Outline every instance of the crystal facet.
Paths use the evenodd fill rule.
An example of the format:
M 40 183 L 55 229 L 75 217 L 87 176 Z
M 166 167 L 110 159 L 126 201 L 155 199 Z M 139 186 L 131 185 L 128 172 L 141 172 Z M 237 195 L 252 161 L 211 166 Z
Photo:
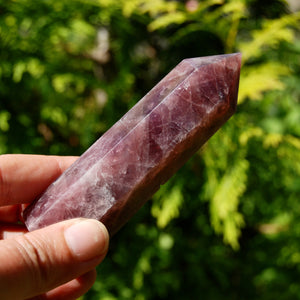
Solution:
M 185 59 L 177 66 L 96 142 L 67 170 L 53 183 L 49 187 L 42 196 L 25 210 L 24 214 L 25 224 L 30 231 L 43 227 L 62 220 L 78 217 L 93 218 L 100 220 L 105 224 L 112 236 L 159 188 L 166 181 L 231 117 L 236 108 L 241 60 L 241 53 L 231 54 L 197 58 Z

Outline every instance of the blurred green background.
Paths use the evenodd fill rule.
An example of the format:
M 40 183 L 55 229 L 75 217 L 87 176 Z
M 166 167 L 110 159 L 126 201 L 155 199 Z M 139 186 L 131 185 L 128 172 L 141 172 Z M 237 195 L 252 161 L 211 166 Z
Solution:
M 205 1 L 127 0 L 0 0 L 0 153 L 25 153 L 67 155 L 79 155 L 99 137 L 180 61 L 185 58 L 235 52 L 243 52 L 243 60 L 237 113 L 139 212 L 112 240 L 108 257 L 99 268 L 97 283 L 82 299 L 112 300 L 117 299 L 300 299 L 300 31 L 299 1 L 259 0 L 209 0 Z

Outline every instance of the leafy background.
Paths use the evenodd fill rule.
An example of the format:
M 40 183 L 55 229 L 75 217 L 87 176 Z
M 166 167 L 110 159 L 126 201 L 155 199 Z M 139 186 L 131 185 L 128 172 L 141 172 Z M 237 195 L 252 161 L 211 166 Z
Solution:
M 33 153 L 63 155 L 79 155 L 114 123 L 183 58 L 242 51 L 243 60 L 237 113 L 139 212 L 112 240 L 108 257 L 98 269 L 98 278 L 93 288 L 81 299 L 223 299 L 300 299 L 300 72 L 299 5 L 297 1 L 263 0 L 208 0 L 204 1 L 128 0 L 47 0 L 41 1 L 19 0 L 0 0 L 0 153 Z

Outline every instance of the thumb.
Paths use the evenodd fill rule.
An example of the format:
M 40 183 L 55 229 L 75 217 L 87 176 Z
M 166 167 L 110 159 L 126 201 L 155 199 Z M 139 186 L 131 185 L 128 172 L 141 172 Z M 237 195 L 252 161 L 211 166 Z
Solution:
M 0 299 L 26 299 L 46 292 L 86 273 L 96 267 L 104 257 L 107 251 L 109 238 L 108 233 L 104 225 L 96 220 L 84 219 L 75 219 L 64 221 L 17 237 L 13 239 L 4 240 L 0 241 Z

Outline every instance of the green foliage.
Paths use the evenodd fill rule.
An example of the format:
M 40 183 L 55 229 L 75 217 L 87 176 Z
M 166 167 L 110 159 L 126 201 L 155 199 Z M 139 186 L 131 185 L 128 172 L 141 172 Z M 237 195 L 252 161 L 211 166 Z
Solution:
M 238 238 L 240 235 L 240 227 L 244 225 L 243 216 L 238 211 L 239 199 L 246 189 L 247 173 L 249 163 L 246 159 L 240 158 L 224 175 L 219 183 L 214 188 L 214 193 L 211 198 L 211 205 L 212 224 L 216 231 L 217 232 L 224 232 L 224 241 L 230 243 L 235 250 L 239 247 L 238 242 Z
M 51 0 L 47 1 L 11 0 L 0 2 L 0 153 L 38 153 L 64 155 L 79 155 L 113 124 L 172 68 L 184 58 L 240 51 L 243 57 L 237 113 L 153 198 L 113 239 L 108 257 L 99 268 L 99 277 L 92 290 L 80 299 L 198 299 L 200 294 L 202 299 L 299 299 L 300 223 L 300 122 L 299 13 L 289 11 L 286 1 L 230 0 L 180 1 L 150 0 Z
M 179 216 L 180 212 L 180 208 L 182 204 L 183 200 L 183 196 L 180 188 L 177 184 L 170 191 L 166 191 L 166 187 L 162 187 L 158 193 L 154 196 L 152 208 L 152 214 L 157 220 L 157 224 L 161 229 L 167 226 L 171 220 Z
M 289 68 L 281 63 L 267 62 L 254 67 L 248 67 L 241 75 L 241 80 L 239 98 L 239 103 L 243 102 L 247 98 L 254 100 L 260 100 L 265 92 L 271 90 L 279 89 L 284 89 L 285 86 L 280 77 L 280 76 L 289 74 Z

